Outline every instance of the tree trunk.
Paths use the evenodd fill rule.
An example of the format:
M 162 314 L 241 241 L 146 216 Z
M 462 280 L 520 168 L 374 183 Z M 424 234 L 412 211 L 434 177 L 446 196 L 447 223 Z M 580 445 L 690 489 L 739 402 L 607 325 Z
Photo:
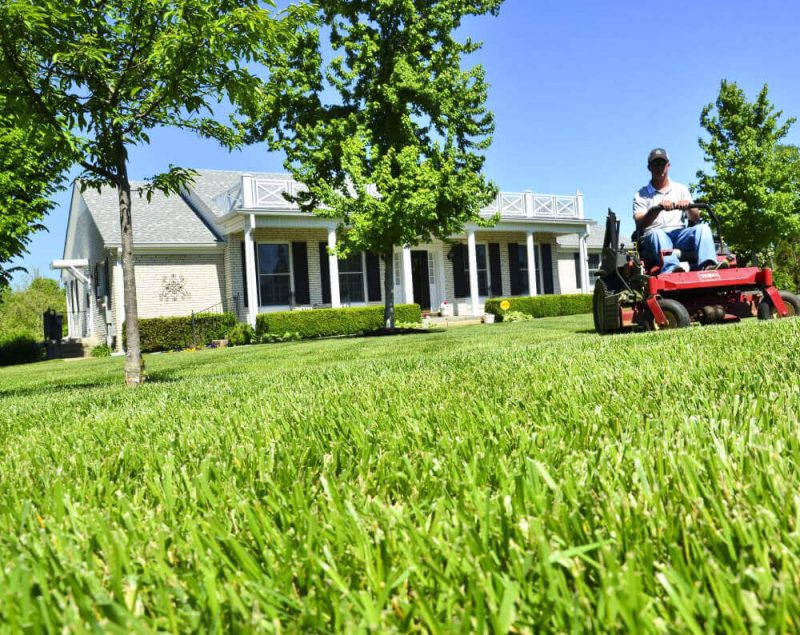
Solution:
M 389 247 L 383 255 L 385 264 L 384 287 L 385 310 L 384 314 L 385 328 L 392 331 L 395 327 L 394 294 L 394 249 Z
M 124 369 L 126 386 L 140 386 L 145 381 L 144 364 L 141 352 L 134 264 L 132 218 L 130 184 L 128 178 L 126 165 L 123 161 L 118 173 L 119 179 L 117 184 L 120 218 L 124 299 L 124 309 L 126 328 L 126 355 Z

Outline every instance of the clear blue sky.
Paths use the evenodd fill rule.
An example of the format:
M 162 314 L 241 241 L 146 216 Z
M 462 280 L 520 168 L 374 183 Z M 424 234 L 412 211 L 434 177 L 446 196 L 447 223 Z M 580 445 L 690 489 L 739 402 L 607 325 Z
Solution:
M 800 116 L 800 4 L 795 0 L 680 0 L 675 2 L 614 0 L 605 3 L 594 0 L 506 0 L 499 17 L 470 18 L 462 31 L 485 44 L 468 62 L 484 64 L 490 86 L 489 105 L 496 117 L 496 132 L 484 169 L 504 191 L 532 190 L 550 194 L 584 193 L 587 216 L 602 222 L 609 206 L 625 219 L 624 231 L 631 231 L 630 210 L 633 192 L 647 181 L 646 154 L 654 146 L 667 147 L 672 159 L 671 177 L 685 183 L 695 180 L 695 172 L 705 166 L 696 140 L 701 134 L 699 119 L 702 106 L 715 100 L 721 79 L 738 82 L 752 101 L 764 83 L 768 83 L 771 101 L 788 116 Z M 196 168 L 266 171 L 282 171 L 282 157 L 257 147 L 233 154 L 187 134 L 164 130 L 153 133 L 151 145 L 131 150 L 130 176 L 137 180 L 165 170 L 169 163 Z M 70 198 L 65 193 L 45 223 L 50 232 L 36 235 L 22 264 L 51 276 L 49 261 L 61 258 Z M 800 144 L 800 124 L 794 125 L 787 142 Z

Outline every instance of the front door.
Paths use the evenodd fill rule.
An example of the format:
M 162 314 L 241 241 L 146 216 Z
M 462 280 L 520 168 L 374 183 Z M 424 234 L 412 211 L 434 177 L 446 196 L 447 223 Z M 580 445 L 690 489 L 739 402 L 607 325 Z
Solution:
M 419 305 L 421 309 L 426 310 L 431 308 L 430 289 L 430 283 L 428 261 L 428 252 L 425 250 L 411 250 L 411 265 L 414 302 Z

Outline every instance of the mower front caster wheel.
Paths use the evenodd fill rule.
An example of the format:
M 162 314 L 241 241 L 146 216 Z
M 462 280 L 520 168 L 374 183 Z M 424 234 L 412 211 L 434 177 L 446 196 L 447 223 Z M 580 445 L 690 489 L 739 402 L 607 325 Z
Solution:
M 653 316 L 650 316 L 648 323 L 650 330 L 664 330 L 669 329 L 684 328 L 690 326 L 690 317 L 688 312 L 684 305 L 675 300 L 663 298 L 658 300 L 659 305 L 667 320 L 667 325 L 659 325 Z
M 792 317 L 800 315 L 800 298 L 797 296 L 787 291 L 779 291 L 779 295 L 788 309 L 788 313 L 787 317 Z M 757 307 L 757 315 L 759 319 L 773 319 L 781 317 L 767 295 L 766 294 Z

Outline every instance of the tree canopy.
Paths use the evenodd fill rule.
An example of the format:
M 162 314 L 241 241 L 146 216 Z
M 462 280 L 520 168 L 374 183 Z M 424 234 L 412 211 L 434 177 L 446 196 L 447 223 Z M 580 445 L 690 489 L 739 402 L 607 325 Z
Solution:
M 63 186 L 65 170 L 68 164 L 63 154 L 55 150 L 47 134 L 43 129 L 30 125 L 25 125 L 17 118 L 4 113 L 4 103 L 0 97 L 0 290 L 10 283 L 11 275 L 23 267 L 9 267 L 10 261 L 26 252 L 32 233 L 45 229 L 42 220 L 53 207 L 52 196 Z
M 783 113 L 775 108 L 768 98 L 768 88 L 765 84 L 754 101 L 748 101 L 744 92 L 736 83 L 722 80 L 717 100 L 703 109 L 700 120 L 709 138 L 699 138 L 699 144 L 711 169 L 697 171 L 699 196 L 715 204 L 726 239 L 741 256 L 753 259 L 766 256 L 778 242 L 800 238 L 800 216 L 796 213 L 800 207 L 800 165 L 796 151 L 781 144 L 794 122 L 794 118 L 783 118 Z
M 461 230 L 467 221 L 483 222 L 478 211 L 496 195 L 496 189 L 481 171 L 494 126 L 492 114 L 486 109 L 487 85 L 482 68 L 461 69 L 462 57 L 477 50 L 480 44 L 455 38 L 465 16 L 497 13 L 503 0 L 433 0 L 423 3 L 400 0 L 333 0 L 322 3 L 308 27 L 296 33 L 292 47 L 271 63 L 272 86 L 265 103 L 282 115 L 277 129 L 268 117 L 256 133 L 271 139 L 272 147 L 286 152 L 286 168 L 309 189 L 294 198 L 303 209 L 340 221 L 337 251 L 344 256 L 352 249 L 369 250 L 384 256 L 385 268 L 386 327 L 394 327 L 393 251 L 396 246 L 411 245 L 437 237 L 443 239 Z M 326 63 L 320 47 L 320 29 L 327 34 L 334 59 Z
M 31 116 L 65 147 L 83 171 L 80 176 L 82 187 L 114 187 L 119 199 L 127 341 L 126 382 L 135 386 L 144 380 L 139 340 L 134 270 L 131 195 L 128 174 L 128 147 L 149 142 L 149 130 L 162 126 L 173 126 L 213 138 L 232 149 L 242 141 L 235 129 L 214 117 L 214 109 L 225 99 L 238 108 L 258 97 L 262 81 L 250 66 L 268 55 L 293 28 L 293 21 L 303 8 L 292 8 L 281 21 L 259 0 L 80 0 L 76 2 L 5 0 L 0 5 L 0 68 L 5 78 L 0 90 L 11 110 L 21 117 Z M 168 194 L 180 191 L 193 176 L 192 171 L 173 166 L 166 172 L 154 176 L 141 194 L 149 195 L 154 189 Z

